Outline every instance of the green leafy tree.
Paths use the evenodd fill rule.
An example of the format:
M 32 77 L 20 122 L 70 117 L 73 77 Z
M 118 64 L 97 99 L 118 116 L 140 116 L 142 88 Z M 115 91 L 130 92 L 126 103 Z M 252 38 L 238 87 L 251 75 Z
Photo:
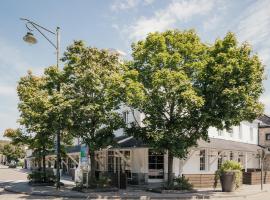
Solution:
M 25 156 L 25 152 L 23 148 L 20 146 L 14 146 L 10 144 L 5 144 L 7 145 L 4 145 L 2 150 L 2 154 L 6 156 L 8 164 L 9 163 L 12 161 L 18 162 L 19 159 L 24 157 Z
M 111 144 L 114 137 L 113 131 L 122 126 L 123 122 L 121 115 L 115 111 L 119 108 L 121 94 L 123 93 L 122 74 L 123 70 L 117 54 L 106 50 L 100 50 L 96 48 L 88 47 L 81 41 L 76 41 L 70 46 L 69 46 L 64 54 L 63 61 L 65 62 L 64 73 L 65 80 L 62 88 L 65 95 L 67 108 L 69 106 L 71 111 L 68 117 L 71 123 L 69 131 L 75 136 L 81 138 L 83 142 L 89 147 L 91 166 L 91 180 L 95 179 L 96 162 L 94 152 Z
M 203 43 L 198 36 L 193 30 L 183 31 L 175 30 L 171 30 L 161 33 L 152 33 L 148 35 L 146 39 L 133 44 L 132 47 L 132 54 L 133 60 L 127 64 L 128 69 L 124 78 L 126 89 L 126 104 L 145 114 L 142 127 L 135 123 L 131 127 L 126 129 L 127 133 L 141 139 L 147 143 L 153 148 L 168 153 L 168 185 L 172 184 L 173 177 L 172 173 L 173 157 L 185 158 L 189 150 L 189 148 L 196 145 L 199 139 L 208 140 L 208 130 L 211 125 L 220 129 L 224 128 L 228 128 L 239 123 L 244 120 L 252 121 L 262 112 L 263 107 L 258 100 L 263 90 L 262 82 L 263 78 L 263 67 L 257 55 L 252 53 L 250 46 L 246 43 L 239 45 L 233 33 L 228 33 L 224 39 L 217 39 L 213 45 Z
M 18 107 L 20 112 L 20 117 L 19 121 L 22 126 L 24 126 L 24 133 L 20 130 L 7 130 L 6 133 L 11 138 L 14 143 L 19 143 L 19 142 L 27 144 L 32 151 L 38 161 L 39 165 L 39 169 L 41 169 L 41 160 L 43 160 L 43 173 L 46 174 L 46 170 L 45 159 L 46 155 L 54 149 L 54 139 L 57 131 L 61 130 L 62 138 L 62 142 L 65 144 L 70 144 L 71 138 L 69 134 L 64 129 L 65 126 L 64 121 L 64 108 L 62 94 L 58 92 L 57 85 L 59 85 L 61 74 L 59 70 L 55 67 L 45 68 L 44 75 L 40 76 L 35 76 L 30 72 L 25 76 L 20 79 L 17 89 L 19 98 L 19 103 Z

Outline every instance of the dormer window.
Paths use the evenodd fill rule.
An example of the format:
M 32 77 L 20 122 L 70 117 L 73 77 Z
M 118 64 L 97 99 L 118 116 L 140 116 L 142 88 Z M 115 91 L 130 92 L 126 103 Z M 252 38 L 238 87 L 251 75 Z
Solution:
M 250 127 L 250 141 L 253 141 L 253 127 Z
M 230 137 L 233 137 L 233 128 L 229 128 L 227 131 L 230 135 Z
M 126 125 L 127 124 L 129 123 L 129 111 L 124 111 L 123 114 L 123 119 Z
M 240 123 L 239 128 L 239 139 L 242 139 L 242 125 Z
M 222 136 L 223 130 L 218 129 L 218 136 Z

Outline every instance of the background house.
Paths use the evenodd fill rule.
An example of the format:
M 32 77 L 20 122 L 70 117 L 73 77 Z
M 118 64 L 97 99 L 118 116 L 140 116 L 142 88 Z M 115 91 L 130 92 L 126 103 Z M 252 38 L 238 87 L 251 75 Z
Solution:
M 269 116 L 264 114 L 264 115 L 259 118 L 260 123 L 259 126 L 259 145 L 263 147 L 264 147 L 266 153 L 264 161 L 264 170 L 270 170 L 270 118 Z

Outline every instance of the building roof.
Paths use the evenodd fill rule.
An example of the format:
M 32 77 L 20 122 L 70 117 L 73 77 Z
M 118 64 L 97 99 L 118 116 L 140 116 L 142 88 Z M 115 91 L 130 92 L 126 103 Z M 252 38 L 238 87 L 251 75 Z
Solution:
M 231 150 L 235 151 L 252 152 L 256 152 L 260 149 L 262 148 L 255 144 L 253 144 L 245 143 L 222 139 L 212 138 L 210 138 L 210 142 L 209 142 L 203 140 L 199 140 L 197 148 L 210 148 L 220 150 Z M 118 147 L 123 148 L 132 148 L 147 147 L 147 145 L 143 143 L 143 142 L 132 137 L 126 137 L 124 140 L 122 137 L 122 141 L 124 142 L 119 141 L 118 143 Z
M 124 139 L 123 137 L 121 141 L 120 139 L 117 143 L 118 143 L 117 146 L 117 147 L 124 148 L 131 148 L 138 147 L 136 148 L 143 147 L 147 147 L 147 145 L 143 143 L 143 141 L 136 139 L 133 137 L 127 137 L 127 135 Z
M 253 152 L 257 152 L 261 147 L 255 144 L 251 144 L 247 143 L 233 141 L 229 140 L 213 138 L 210 138 L 210 142 L 204 141 L 205 140 L 200 140 L 198 143 L 198 148 L 211 148 L 219 150 L 232 150 L 236 151 Z
M 259 121 L 261 121 L 260 126 L 261 127 L 270 127 L 270 116 L 269 116 L 265 114 L 258 118 Z
M 81 145 L 78 145 L 74 146 L 70 146 L 66 147 L 66 153 L 76 153 L 80 152 L 81 148 Z

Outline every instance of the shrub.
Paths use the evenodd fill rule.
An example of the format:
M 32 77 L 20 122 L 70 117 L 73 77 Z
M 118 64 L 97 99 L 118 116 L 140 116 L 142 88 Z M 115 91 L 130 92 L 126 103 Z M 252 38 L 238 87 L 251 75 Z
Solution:
M 98 180 L 96 181 L 97 187 L 104 188 L 106 188 L 111 186 L 111 179 L 105 176 L 100 176 Z
M 45 175 L 43 171 L 32 171 L 32 173 L 27 176 L 29 177 L 27 177 L 30 182 L 35 183 L 55 183 L 56 179 L 56 176 L 52 173 L 54 172 L 46 171 Z
M 235 178 L 236 188 L 239 188 L 241 184 L 242 176 L 242 172 L 243 166 L 239 162 L 231 160 L 227 160 L 221 165 L 220 169 L 219 169 L 216 171 L 215 176 L 214 188 L 216 188 L 218 181 L 219 180 L 221 175 L 226 172 L 234 172 L 235 174 Z
M 17 166 L 22 167 L 24 166 L 24 162 L 22 161 L 18 161 Z
M 176 178 L 175 177 L 174 182 L 175 182 L 174 189 L 179 190 L 192 190 L 193 188 L 193 186 L 190 182 L 189 184 L 188 178 L 187 180 L 184 176 L 180 176 Z
M 172 190 L 191 190 L 193 189 L 193 185 L 190 183 L 188 182 L 190 181 L 183 176 L 179 176 L 176 178 L 174 178 L 173 185 L 166 186 L 165 189 Z

